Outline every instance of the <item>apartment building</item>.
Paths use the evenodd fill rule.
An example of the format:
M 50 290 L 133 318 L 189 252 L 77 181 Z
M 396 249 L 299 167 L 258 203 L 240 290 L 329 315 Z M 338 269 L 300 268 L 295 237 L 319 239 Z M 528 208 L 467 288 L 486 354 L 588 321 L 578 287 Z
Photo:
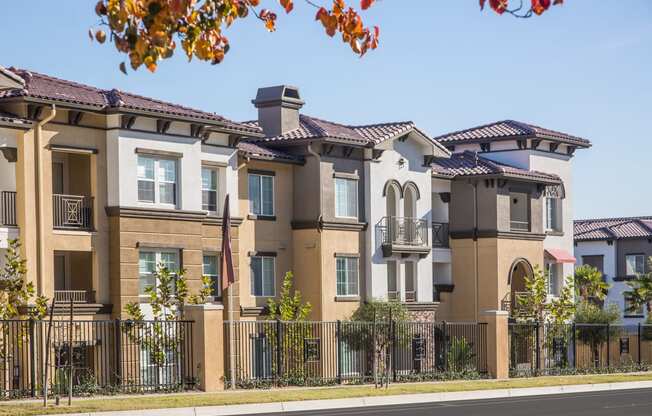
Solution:
M 626 294 L 631 289 L 627 283 L 642 274 L 650 272 L 649 260 L 652 256 L 652 217 L 641 217 L 589 219 L 574 221 L 575 233 L 575 255 L 578 260 L 578 265 L 590 265 L 596 268 L 603 274 L 603 278 L 610 286 L 605 303 L 612 303 L 617 305 L 621 311 L 623 323 L 628 325 L 642 323 L 648 318 L 644 307 L 632 310 Z
M 237 319 L 264 319 L 268 299 L 278 296 L 284 273 L 294 272 L 296 286 L 313 306 L 312 320 L 346 319 L 363 302 L 373 299 L 403 301 L 415 319 L 481 320 L 481 311 L 511 307 L 517 292 L 523 291 L 523 277 L 539 265 L 550 275 L 550 296 L 558 294 L 564 277 L 572 273 L 571 161 L 575 150 L 591 146 L 585 139 L 521 123 L 506 121 L 432 138 L 410 121 L 360 125 L 338 123 L 303 114 L 304 101 L 297 87 L 284 85 L 259 89 L 251 104 L 258 115 L 254 121 L 234 122 L 215 114 L 113 89 L 105 90 L 11 67 L 0 72 L 0 177 L 1 205 L 0 251 L 10 238 L 19 237 L 28 266 L 28 278 L 36 283 L 39 292 L 66 305 L 72 301 L 77 314 L 98 318 L 122 316 L 127 302 L 147 303 L 143 288 L 156 283 L 152 274 L 158 264 L 186 270 L 191 290 L 200 288 L 202 274 L 213 278 L 214 302 L 222 302 L 218 276 L 224 196 L 231 195 L 233 248 L 236 276 L 232 309 Z

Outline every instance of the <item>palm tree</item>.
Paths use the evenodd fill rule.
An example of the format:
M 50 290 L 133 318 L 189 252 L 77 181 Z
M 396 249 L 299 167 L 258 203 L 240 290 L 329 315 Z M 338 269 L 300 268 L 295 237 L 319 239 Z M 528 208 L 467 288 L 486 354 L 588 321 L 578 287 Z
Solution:
M 630 305 L 627 312 L 633 312 L 637 310 L 642 306 L 646 307 L 648 319 L 652 316 L 652 271 L 646 274 L 638 275 L 636 279 L 632 281 L 628 281 L 627 284 L 632 289 L 624 294 L 630 299 Z
M 576 293 L 578 297 L 587 302 L 592 302 L 601 306 L 607 295 L 610 285 L 604 281 L 602 273 L 595 267 L 588 265 L 583 265 L 576 268 L 575 273 L 575 283 Z

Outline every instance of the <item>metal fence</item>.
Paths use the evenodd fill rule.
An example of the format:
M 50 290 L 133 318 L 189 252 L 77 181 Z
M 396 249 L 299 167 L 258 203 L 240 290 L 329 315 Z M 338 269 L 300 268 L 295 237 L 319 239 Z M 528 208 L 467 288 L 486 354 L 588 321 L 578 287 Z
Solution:
M 0 321 L 0 398 L 11 398 L 42 395 L 45 381 L 50 395 L 67 395 L 72 377 L 72 391 L 74 395 L 119 392 L 175 391 L 191 388 L 195 385 L 192 350 L 192 321 L 163 322 L 159 321 L 122 321 L 118 320 L 96 321 L 54 321 L 49 330 L 47 321 L 13 321 Z
M 486 344 L 487 340 L 486 324 L 430 322 L 376 323 L 340 321 L 332 322 L 234 321 L 224 323 L 226 345 L 225 364 L 227 385 L 234 379 L 237 387 L 246 388 L 292 385 L 319 385 L 371 383 L 375 380 L 399 381 L 446 379 L 460 377 L 480 377 L 487 372 Z
M 510 376 L 526 376 L 542 374 L 589 373 L 599 373 L 603 372 L 645 370 L 652 368 L 652 325 L 565 324 L 559 325 L 528 323 L 509 323 Z

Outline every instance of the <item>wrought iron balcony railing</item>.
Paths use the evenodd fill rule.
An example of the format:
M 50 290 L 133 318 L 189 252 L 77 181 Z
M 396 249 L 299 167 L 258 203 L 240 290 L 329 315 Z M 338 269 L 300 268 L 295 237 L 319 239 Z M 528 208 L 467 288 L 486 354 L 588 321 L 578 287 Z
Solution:
M 529 232 L 530 230 L 530 222 L 528 221 L 521 221 L 511 220 L 510 223 L 510 229 L 513 231 L 520 231 Z
M 0 194 L 0 225 L 7 226 L 17 226 L 16 203 L 16 192 L 12 191 L 2 191 Z
M 449 248 L 449 223 L 432 222 L 432 248 Z
M 91 230 L 93 225 L 92 222 L 93 198 L 86 196 L 69 195 L 53 194 L 53 227 L 57 229 Z
M 419 247 L 428 246 L 428 225 L 426 221 L 420 219 L 404 217 L 395 217 L 391 216 L 382 218 L 378 225 L 381 235 L 382 245 L 416 246 Z

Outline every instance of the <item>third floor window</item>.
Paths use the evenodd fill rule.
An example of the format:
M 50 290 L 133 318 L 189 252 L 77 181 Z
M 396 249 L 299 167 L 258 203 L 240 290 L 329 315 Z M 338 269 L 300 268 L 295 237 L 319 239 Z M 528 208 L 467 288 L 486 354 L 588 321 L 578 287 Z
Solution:
M 274 178 L 272 175 L 268 175 L 256 173 L 249 173 L 248 181 L 249 185 L 250 214 L 264 216 L 274 216 Z
M 176 205 L 177 201 L 177 165 L 176 160 L 170 159 L 158 158 L 150 156 L 138 156 L 138 167 L 137 171 L 138 181 L 138 201 L 164 205 Z
M 339 178 L 335 178 L 335 216 L 337 217 L 358 218 L 358 181 L 354 179 Z

